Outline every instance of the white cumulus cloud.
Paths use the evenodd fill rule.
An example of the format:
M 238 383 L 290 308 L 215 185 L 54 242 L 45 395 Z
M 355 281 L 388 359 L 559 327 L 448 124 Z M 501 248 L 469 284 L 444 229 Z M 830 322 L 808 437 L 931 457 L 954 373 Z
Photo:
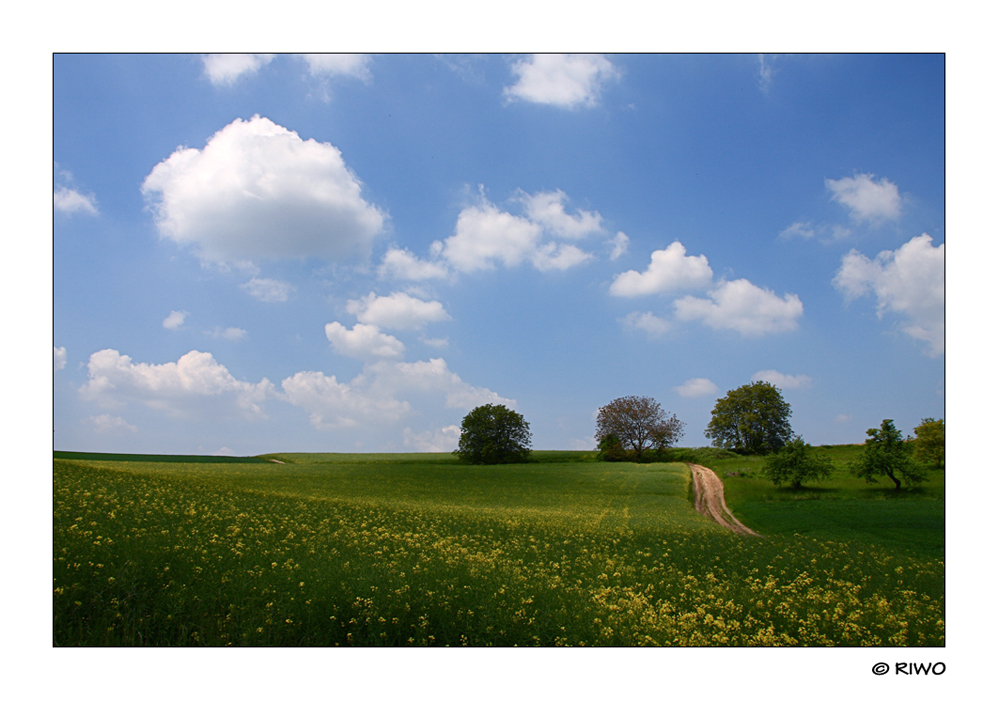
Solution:
M 235 379 L 224 366 L 219 364 L 210 353 L 190 351 L 177 361 L 160 364 L 135 363 L 130 357 L 112 349 L 106 349 L 92 354 L 88 363 L 89 380 L 79 389 L 82 397 L 114 408 L 131 403 L 139 403 L 178 417 L 198 415 L 210 412 L 218 413 L 228 411 L 244 417 L 263 417 L 262 403 L 272 392 L 273 386 L 266 378 L 255 384 Z
M 525 207 L 525 213 L 529 219 L 543 226 L 557 236 L 570 239 L 581 239 L 590 235 L 603 232 L 601 215 L 597 212 L 577 210 L 573 215 L 565 212 L 565 205 L 568 198 L 560 189 L 554 191 L 543 191 L 530 195 L 521 192 L 520 198 Z
M 611 260 L 616 260 L 627 252 L 630 241 L 629 237 L 623 232 L 618 232 L 610 242 L 612 250 L 609 256 Z
M 782 299 L 772 291 L 758 287 L 744 279 L 722 282 L 718 287 L 707 292 L 708 299 L 688 296 L 673 302 L 676 318 L 685 321 L 700 321 L 711 328 L 734 330 L 744 336 L 759 336 L 769 333 L 797 329 L 797 319 L 803 314 L 803 306 L 797 295 L 785 294 Z
M 348 329 L 338 322 L 331 322 L 325 326 L 326 335 L 335 351 L 345 356 L 363 359 L 384 358 L 401 358 L 405 352 L 405 345 L 396 338 L 390 335 L 381 333 L 377 326 L 357 322 L 352 329 Z
M 254 278 L 240 286 L 242 289 L 252 296 L 264 302 L 285 302 L 294 288 L 288 283 L 276 280 L 264 278 Z
M 691 398 L 718 394 L 718 386 L 707 378 L 693 378 L 688 380 L 679 386 L 673 387 L 673 390 L 684 397 Z
M 67 214 L 82 213 L 94 216 L 98 214 L 96 199 L 93 195 L 85 195 L 74 189 L 63 186 L 58 186 L 54 192 L 53 203 L 55 210 Z
M 357 316 L 360 322 L 385 328 L 403 330 L 418 330 L 432 322 L 451 320 L 440 301 L 424 301 L 402 292 L 396 292 L 386 296 L 378 296 L 372 292 L 363 298 L 348 301 L 346 307 L 348 312 Z
M 902 327 L 905 333 L 928 344 L 928 353 L 933 357 L 939 356 L 944 349 L 944 244 L 934 247 L 929 234 L 922 234 L 903 244 L 898 250 L 881 251 L 873 261 L 855 250 L 850 251 L 843 259 L 833 283 L 849 301 L 873 292 L 876 297 L 879 318 L 887 311 L 902 315 L 906 320 Z
M 681 289 L 687 289 L 707 286 L 712 281 L 713 273 L 705 256 L 687 256 L 685 247 L 676 240 L 665 249 L 654 251 L 651 255 L 651 261 L 645 272 L 631 270 L 617 275 L 609 288 L 612 295 L 629 297 L 670 292 Z
M 65 347 L 54 347 L 54 372 L 62 369 L 66 366 L 67 360 L 67 352 Z
M 793 376 L 784 374 L 774 370 L 765 370 L 754 373 L 751 378 L 753 382 L 760 381 L 767 382 L 780 389 L 805 389 L 812 386 L 812 378 L 806 375 L 801 375 Z
M 484 201 L 476 205 L 467 207 L 460 212 L 455 229 L 455 234 L 444 241 L 442 255 L 452 267 L 462 272 L 494 269 L 497 262 L 512 268 L 531 258 L 535 251 L 542 232 L 542 227 L 536 223 L 500 210 L 492 202 Z
M 264 54 L 209 54 L 201 56 L 205 74 L 213 85 L 233 85 L 240 77 L 254 74 L 262 67 L 270 63 L 274 55 Z
M 142 184 L 142 192 L 153 207 L 160 236 L 191 247 L 204 261 L 237 263 L 265 259 L 317 257 L 337 261 L 369 256 L 373 240 L 382 232 L 386 216 L 362 197 L 362 183 L 346 165 L 339 150 L 328 143 L 304 140 L 296 133 L 258 115 L 248 120 L 237 119 L 213 135 L 203 149 L 181 148 L 155 166 Z
M 163 320 L 162 325 L 165 329 L 176 330 L 182 326 L 189 313 L 185 311 L 171 311 L 169 315 Z
M 537 54 L 517 61 L 510 68 L 517 81 L 503 90 L 507 101 L 520 100 L 566 108 L 591 107 L 598 104 L 601 91 L 608 82 L 620 78 L 621 71 L 605 57 L 598 55 L 577 55 Z
M 859 174 L 852 177 L 845 177 L 839 180 L 825 179 L 825 185 L 832 194 L 833 199 L 849 209 L 851 217 L 859 221 L 878 223 L 899 218 L 901 211 L 902 199 L 896 185 L 884 178 L 875 182 L 873 174 Z

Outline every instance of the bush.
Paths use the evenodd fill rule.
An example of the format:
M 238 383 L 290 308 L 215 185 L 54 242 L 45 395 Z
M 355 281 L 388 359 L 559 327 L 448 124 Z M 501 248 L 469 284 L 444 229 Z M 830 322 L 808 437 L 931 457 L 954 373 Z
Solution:
M 502 405 L 487 404 L 474 409 L 466 415 L 462 422 L 458 449 L 454 451 L 460 462 L 471 464 L 491 464 L 527 462 L 530 456 L 531 435 L 529 429 L 529 425 L 520 414 Z

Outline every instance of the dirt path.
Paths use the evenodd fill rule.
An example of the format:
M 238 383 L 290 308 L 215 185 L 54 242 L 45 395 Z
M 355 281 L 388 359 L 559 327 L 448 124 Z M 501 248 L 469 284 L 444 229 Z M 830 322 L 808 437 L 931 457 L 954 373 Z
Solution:
M 713 519 L 718 523 L 738 534 L 760 536 L 736 519 L 725 503 L 723 483 L 711 469 L 696 464 L 688 463 L 692 471 L 695 500 L 695 507 L 698 512 Z

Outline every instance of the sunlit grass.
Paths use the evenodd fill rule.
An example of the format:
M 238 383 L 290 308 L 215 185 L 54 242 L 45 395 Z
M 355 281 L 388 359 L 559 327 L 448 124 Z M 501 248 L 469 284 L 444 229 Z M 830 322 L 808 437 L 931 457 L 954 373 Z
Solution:
M 738 537 L 700 517 L 688 503 L 689 471 L 684 465 L 551 462 L 512 466 L 459 466 L 448 456 L 283 456 L 287 463 L 210 464 L 54 461 L 54 641 L 63 645 L 943 645 L 943 562 L 874 543 L 827 540 L 777 533 L 762 539 Z

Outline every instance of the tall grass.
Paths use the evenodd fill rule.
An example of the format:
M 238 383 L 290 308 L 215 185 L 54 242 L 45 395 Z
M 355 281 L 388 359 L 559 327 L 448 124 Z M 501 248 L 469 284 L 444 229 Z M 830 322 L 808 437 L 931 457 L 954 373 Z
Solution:
M 496 467 L 458 466 L 447 458 L 287 457 L 286 464 L 181 464 L 54 461 L 54 639 L 62 645 L 943 645 L 943 561 L 871 543 L 838 542 L 779 533 L 763 539 L 743 539 L 701 518 L 688 504 L 689 472 L 685 466 L 555 463 Z

